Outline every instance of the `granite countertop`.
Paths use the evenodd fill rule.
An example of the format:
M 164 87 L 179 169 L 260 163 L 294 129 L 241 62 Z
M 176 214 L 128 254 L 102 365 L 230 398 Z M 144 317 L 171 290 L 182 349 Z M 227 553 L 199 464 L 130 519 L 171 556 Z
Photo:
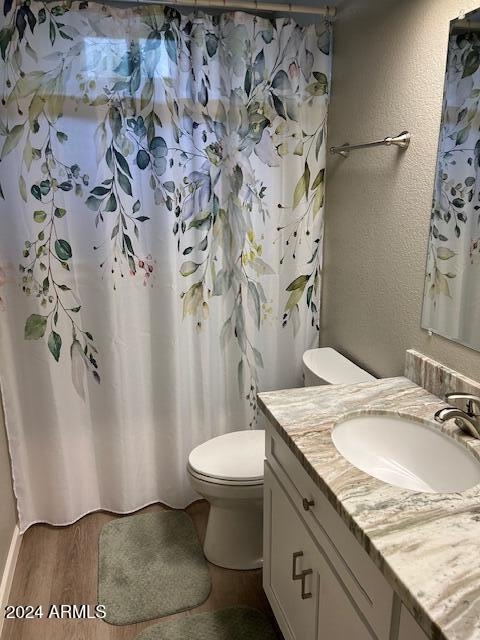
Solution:
M 329 434 L 337 420 L 355 412 L 386 413 L 412 417 L 428 423 L 457 439 L 480 459 L 480 441 L 465 435 L 451 422 L 444 426 L 432 421 L 435 411 L 447 405 L 442 400 L 406 378 L 400 377 L 359 384 L 301 388 L 259 393 L 259 404 L 277 431 L 340 515 L 430 638 L 449 640 L 480 640 L 480 485 L 461 493 L 419 493 L 395 487 L 374 478 L 354 467 L 337 451 Z

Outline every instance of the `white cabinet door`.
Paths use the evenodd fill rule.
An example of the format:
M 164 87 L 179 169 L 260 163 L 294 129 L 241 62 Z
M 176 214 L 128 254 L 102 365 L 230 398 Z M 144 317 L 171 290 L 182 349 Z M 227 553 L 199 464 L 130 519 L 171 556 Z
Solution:
M 342 584 L 332 570 L 321 547 L 316 543 L 282 487 L 267 464 L 265 471 L 265 506 L 264 587 L 280 626 L 287 640 L 372 640 L 374 636 L 365 625 Z
M 323 558 L 319 568 L 320 580 L 318 627 L 318 633 L 316 637 L 319 640 L 372 640 L 376 637 L 367 629 L 349 598 L 343 586 L 332 572 L 327 562 Z
M 280 626 L 287 640 L 316 640 L 316 627 L 318 604 L 318 576 L 313 567 L 316 554 L 316 550 L 307 532 L 286 495 L 267 466 L 264 481 L 265 517 L 264 525 L 265 533 L 264 558 L 264 587 Z
M 402 603 L 401 610 L 398 640 L 428 640 L 428 636 L 424 632 L 404 605 Z

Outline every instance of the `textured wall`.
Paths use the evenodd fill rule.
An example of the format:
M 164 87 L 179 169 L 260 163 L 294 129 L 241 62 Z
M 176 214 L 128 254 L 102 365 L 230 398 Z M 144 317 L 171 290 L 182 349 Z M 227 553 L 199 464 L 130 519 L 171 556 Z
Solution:
M 480 5 L 480 1 L 434 0 L 364 0 L 343 2 L 335 26 L 333 84 L 329 117 L 329 144 L 366 141 L 409 130 L 413 136 L 410 149 L 405 153 L 383 148 L 353 153 L 347 161 L 335 157 L 329 161 L 327 185 L 322 345 L 330 345 L 349 355 L 376 375 L 391 376 L 403 373 L 405 350 L 412 347 L 476 379 L 480 379 L 480 354 L 437 336 L 430 337 L 420 326 L 425 263 L 441 108 L 449 22 L 458 16 L 460 9 L 468 11 Z
M 5 432 L 2 407 L 0 402 L 0 581 L 2 576 L 14 528 L 17 518 L 15 502 L 13 494 L 12 487 L 10 463 Z

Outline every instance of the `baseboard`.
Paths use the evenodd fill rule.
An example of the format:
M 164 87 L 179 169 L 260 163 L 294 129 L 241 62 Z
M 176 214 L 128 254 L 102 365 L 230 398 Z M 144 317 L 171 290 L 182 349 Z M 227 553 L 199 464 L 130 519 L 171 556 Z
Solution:
M 14 529 L 10 546 L 2 578 L 0 584 L 0 637 L 1 639 L 5 608 L 7 606 L 11 588 L 22 539 L 18 525 L 16 525 Z

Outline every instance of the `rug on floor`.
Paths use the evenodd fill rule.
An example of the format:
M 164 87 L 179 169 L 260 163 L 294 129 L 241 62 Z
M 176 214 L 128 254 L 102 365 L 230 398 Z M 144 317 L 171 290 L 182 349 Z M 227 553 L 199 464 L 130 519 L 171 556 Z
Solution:
M 271 623 L 265 614 L 253 608 L 236 606 L 226 608 L 211 612 L 190 615 L 182 618 L 157 624 L 147 629 L 137 636 L 134 640 L 277 640 L 277 636 Z
M 117 625 L 130 624 L 173 614 L 198 606 L 208 598 L 211 588 L 211 581 L 203 551 L 191 518 L 182 511 L 163 511 L 135 515 L 113 520 L 102 528 L 99 543 L 99 565 L 98 602 L 106 607 L 106 622 Z

